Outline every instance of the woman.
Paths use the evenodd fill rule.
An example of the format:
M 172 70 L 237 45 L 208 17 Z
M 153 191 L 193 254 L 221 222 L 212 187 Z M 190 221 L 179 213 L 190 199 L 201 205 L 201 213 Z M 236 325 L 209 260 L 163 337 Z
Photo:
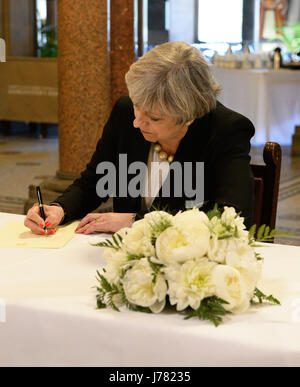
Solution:
M 45 224 L 49 233 L 54 233 L 57 225 L 83 217 L 76 231 L 78 233 L 88 234 L 99 231 L 108 232 L 117 232 L 120 228 L 131 226 L 137 213 L 142 214 L 153 208 L 167 208 L 174 213 L 185 208 L 188 198 L 185 191 L 178 195 L 178 186 L 171 188 L 168 195 L 161 195 L 162 189 L 173 164 L 181 166 L 204 163 L 204 208 L 208 209 L 216 203 L 235 207 L 245 218 L 245 223 L 249 228 L 252 220 L 254 189 L 253 178 L 249 164 L 250 139 L 254 134 L 254 128 L 251 122 L 243 116 L 224 107 L 217 99 L 220 88 L 213 78 L 210 67 L 198 50 L 183 42 L 173 42 L 163 44 L 153 49 L 132 65 L 125 77 L 130 97 L 121 97 L 115 105 L 91 160 L 79 178 L 50 206 L 45 206 L 46 222 L 41 219 L 37 205 L 30 209 L 24 224 L 35 233 L 43 234 Z M 109 197 L 103 186 L 99 189 L 99 184 L 105 177 L 103 165 L 115 165 L 117 185 L 124 181 L 124 165 L 120 165 L 120 155 L 126 156 L 125 162 L 130 166 L 137 162 L 142 162 L 148 166 L 148 174 L 145 178 L 148 189 L 144 194 L 120 193 L 120 187 L 113 186 L 114 195 L 114 213 L 90 213 Z M 150 170 L 154 171 L 153 161 L 160 162 L 164 177 L 159 177 L 158 173 L 151 175 Z M 193 168 L 192 177 L 193 184 L 197 182 L 199 171 Z M 187 174 L 181 178 L 180 184 L 184 185 Z M 111 180 L 107 179 L 108 186 Z

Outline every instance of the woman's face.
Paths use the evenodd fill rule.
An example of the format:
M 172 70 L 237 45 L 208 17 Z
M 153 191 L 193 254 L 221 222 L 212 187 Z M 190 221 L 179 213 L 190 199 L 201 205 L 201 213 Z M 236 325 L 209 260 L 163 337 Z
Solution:
M 134 105 L 134 111 L 135 119 L 133 122 L 134 127 L 140 129 L 146 141 L 153 142 L 174 142 L 174 140 L 181 140 L 184 136 L 188 128 L 187 124 L 176 124 L 176 121 L 174 117 L 165 115 L 161 115 L 155 108 L 152 112 L 148 112 Z

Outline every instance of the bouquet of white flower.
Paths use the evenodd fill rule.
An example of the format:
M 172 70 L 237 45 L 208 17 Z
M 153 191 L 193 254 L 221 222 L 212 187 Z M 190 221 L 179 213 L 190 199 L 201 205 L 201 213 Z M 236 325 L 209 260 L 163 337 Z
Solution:
M 179 311 L 186 313 L 186 318 L 195 317 L 212 321 L 217 327 L 222 321 L 222 317 L 228 313 L 240 313 L 246 311 L 252 302 L 266 302 L 280 304 L 273 296 L 266 296 L 256 287 L 261 276 L 262 258 L 254 251 L 255 243 L 254 235 L 256 230 L 254 226 L 248 232 L 243 222 L 244 218 L 240 217 L 232 207 L 225 207 L 222 212 L 216 205 L 212 211 L 205 213 L 196 208 L 180 212 L 173 216 L 163 211 L 156 211 L 146 214 L 144 218 L 135 222 L 131 228 L 125 228 L 114 234 L 112 238 L 96 245 L 105 248 L 103 256 L 108 263 L 102 273 L 98 272 L 97 301 L 98 308 L 110 307 L 117 311 L 122 304 L 134 311 L 159 313 L 165 308 L 167 301 Z M 267 227 L 263 226 L 259 231 L 260 240 L 268 240 L 276 234 Z

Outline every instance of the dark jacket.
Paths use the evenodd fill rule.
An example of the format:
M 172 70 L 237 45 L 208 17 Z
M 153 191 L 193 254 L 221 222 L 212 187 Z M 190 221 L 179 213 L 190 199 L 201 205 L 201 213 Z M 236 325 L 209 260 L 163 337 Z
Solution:
M 250 139 L 254 134 L 254 128 L 249 119 L 227 108 L 218 102 L 216 108 L 201 118 L 195 120 L 190 126 L 185 136 L 181 141 L 173 161 L 186 162 L 203 161 L 205 174 L 204 181 L 204 210 L 211 208 L 216 203 L 235 207 L 245 218 L 245 223 L 247 227 L 251 226 L 253 215 L 254 185 L 253 177 L 249 163 Z M 54 201 L 62 205 L 66 213 L 64 223 L 77 218 L 81 218 L 98 207 L 105 199 L 98 197 L 96 190 L 97 183 L 102 175 L 96 174 L 96 168 L 99 163 L 109 161 L 118 167 L 119 159 L 119 154 L 127 154 L 128 164 L 138 160 L 147 164 L 148 155 L 151 143 L 145 140 L 139 129 L 133 127 L 134 114 L 132 102 L 129 97 L 123 97 L 118 100 L 113 109 L 91 160 L 79 178 L 59 197 Z M 113 198 L 114 212 L 128 212 L 139 213 L 141 209 L 141 197 L 117 197 Z M 185 208 L 186 196 L 174 197 L 171 190 L 171 198 L 156 197 L 152 206 L 159 209 L 167 207 L 170 211 L 175 212 Z

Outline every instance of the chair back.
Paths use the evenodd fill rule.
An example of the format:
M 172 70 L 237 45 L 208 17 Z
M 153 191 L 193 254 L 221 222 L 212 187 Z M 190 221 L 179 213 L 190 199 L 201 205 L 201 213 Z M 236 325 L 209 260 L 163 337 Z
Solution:
M 265 224 L 270 227 L 271 230 L 275 228 L 277 208 L 279 187 L 281 166 L 282 153 L 280 145 L 274 142 L 266 142 L 263 153 L 263 158 L 266 165 L 261 165 L 251 164 L 252 171 L 254 176 L 255 184 L 254 218 L 253 223 L 257 225 L 257 230 L 261 225 Z

